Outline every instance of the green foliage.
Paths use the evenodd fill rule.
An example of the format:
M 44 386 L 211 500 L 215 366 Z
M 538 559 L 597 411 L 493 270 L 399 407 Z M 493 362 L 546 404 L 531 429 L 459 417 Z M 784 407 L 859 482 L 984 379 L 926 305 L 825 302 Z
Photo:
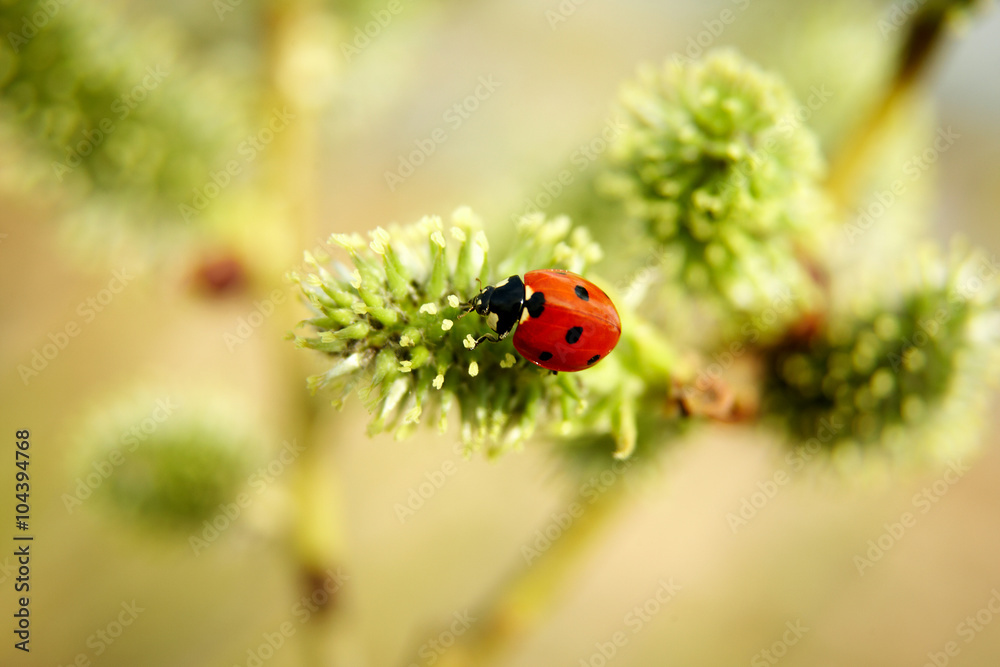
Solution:
M 308 256 L 309 274 L 293 276 L 312 312 L 295 344 L 326 354 L 332 365 L 307 381 L 310 389 L 332 392 L 336 406 L 356 392 L 372 415 L 369 430 L 407 436 L 419 422 L 432 422 L 444 430 L 457 407 L 463 443 L 492 455 L 520 445 L 541 428 L 569 451 L 600 456 L 650 452 L 672 440 L 692 415 L 731 420 L 739 412 L 723 380 L 691 388 L 699 366 L 749 322 L 753 333 L 740 340 L 741 355 L 763 362 L 763 414 L 799 440 L 817 437 L 822 424 L 842 423 L 825 444 L 889 445 L 951 411 L 959 394 L 983 379 L 988 364 L 967 361 L 988 356 L 995 340 L 976 333 L 994 311 L 993 297 L 954 298 L 969 264 L 953 263 L 943 283 L 924 273 L 922 281 L 863 307 L 830 309 L 828 276 L 816 248 L 837 217 L 823 189 L 824 160 L 802 107 L 780 78 L 729 50 L 711 53 L 698 63 L 674 59 L 659 69 L 645 69 L 622 89 L 625 129 L 613 139 L 594 181 L 610 199 L 598 197 L 585 178 L 576 203 L 608 247 L 622 247 L 619 224 L 635 222 L 644 242 L 606 266 L 648 276 L 647 291 L 622 298 L 592 269 L 603 253 L 586 229 L 573 227 L 567 218 L 525 217 L 508 254 L 497 258 L 478 219 L 466 208 L 456 211 L 448 228 L 435 216 L 405 227 L 374 231 L 368 244 L 356 235 L 333 235 L 350 256 L 349 264 Z M 246 100 L 267 87 L 233 85 L 221 68 L 185 63 L 175 37 L 152 26 L 129 35 L 111 9 L 88 5 L 7 0 L 0 5 L 0 32 L 9 37 L 0 50 L 0 141 L 27 155 L 24 178 L 44 191 L 69 191 L 82 203 L 78 212 L 103 242 L 116 237 L 108 228 L 167 230 L 183 228 L 180 205 L 190 204 L 235 153 L 247 128 Z M 518 357 L 510 339 L 473 348 L 472 341 L 489 330 L 476 314 L 460 317 L 480 285 L 538 268 L 566 268 L 601 283 L 620 307 L 623 336 L 612 356 L 583 373 L 552 375 Z M 233 482 L 224 470 L 240 470 L 229 436 L 202 423 L 166 429 L 141 447 L 105 490 L 120 505 L 172 521 L 198 518 Z M 344 26 L 367 18 L 372 3 L 356 1 L 333 9 Z M 296 24 L 305 14 L 277 12 L 273 29 Z M 941 1 L 922 11 L 939 19 L 945 10 L 969 3 Z M 265 6 L 250 3 L 239 20 L 250 24 Z M 214 474 L 198 473 L 188 462 L 203 459 Z M 672 307 L 678 293 L 695 317 Z M 814 317 L 819 328 L 803 334 L 802 323 Z M 181 485 L 199 490 L 184 497 L 172 495 Z M 920 59 L 930 53 L 933 40 L 923 39 Z M 692 347 L 680 353 L 670 344 L 680 339 Z M 925 333 L 927 342 L 902 344 Z
M 140 336 L 118 363 L 134 363 L 141 352 L 163 360 L 185 354 L 231 383 L 246 382 L 257 403 L 236 408 L 190 396 L 177 408 L 141 392 L 100 406 L 80 436 L 75 495 L 62 494 L 70 512 L 82 501 L 167 535 L 200 530 L 261 480 L 284 488 L 268 495 L 266 536 L 282 543 L 269 555 L 314 613 L 295 653 L 318 664 L 357 654 L 349 625 L 328 626 L 338 599 L 328 567 L 351 558 L 338 525 L 338 439 L 303 390 L 300 360 L 323 365 L 304 385 L 340 407 L 357 397 L 370 415 L 368 431 L 405 438 L 421 424 L 456 433 L 466 450 L 494 457 L 544 436 L 565 472 L 579 480 L 569 522 L 521 568 L 443 661 L 487 665 L 542 618 L 566 575 L 613 515 L 629 469 L 650 466 L 700 420 L 767 423 L 792 447 L 815 445 L 834 462 L 857 463 L 871 455 L 953 457 L 973 439 L 997 365 L 996 263 L 973 253 L 924 256 L 912 274 L 894 274 L 881 264 L 887 255 L 909 253 L 929 205 L 898 176 L 923 128 L 912 122 L 916 83 L 945 37 L 947 24 L 967 13 L 974 0 L 928 0 L 886 19 L 868 15 L 868 39 L 849 28 L 822 40 L 827 58 L 879 35 L 883 45 L 866 50 L 870 85 L 841 87 L 828 75 L 839 106 L 824 109 L 834 167 L 828 180 L 816 135 L 805 123 L 819 107 L 799 105 L 783 80 L 729 50 L 644 70 L 622 90 L 620 118 L 588 143 L 585 163 L 545 184 L 549 205 L 574 210 L 574 218 L 522 218 L 509 248 L 498 252 L 478 218 L 467 208 L 405 226 L 332 236 L 343 257 L 306 256 L 306 269 L 291 276 L 310 315 L 287 337 L 309 352 L 275 353 L 271 325 L 293 317 L 272 281 L 290 246 L 312 236 L 318 212 L 349 187 L 320 188 L 318 175 L 336 179 L 345 167 L 325 157 L 362 154 L 341 140 L 371 119 L 410 122 L 398 92 L 422 84 L 393 56 L 434 45 L 428 27 L 465 24 L 444 17 L 448 2 L 230 0 L 145 7 L 140 3 L 0 0 L 0 191 L 18 185 L 71 219 L 95 258 L 121 243 L 129 260 L 178 237 L 199 245 L 190 256 L 157 263 L 160 275 L 146 286 L 156 308 L 141 310 L 148 328 L 181 321 L 170 335 Z M 490 329 L 467 305 L 483 285 L 546 267 L 580 272 L 606 290 L 621 314 L 622 336 L 613 353 L 585 372 L 552 374 L 519 357 L 511 339 L 474 345 Z M 259 467 L 266 427 L 290 431 L 295 469 Z M 841 235 L 835 225 L 863 198 L 862 187 L 893 192 L 893 211 L 879 193 L 880 212 Z M 117 300 L 88 335 L 134 325 Z M 808 71 L 799 80 L 815 80 L 817 69 L 798 49 L 774 62 Z M 258 163 L 259 146 L 277 138 L 278 109 L 295 124 Z M 64 349 L 71 334 L 56 332 L 34 356 Z M 897 70 L 886 75 L 883 56 L 899 38 Z M 736 32 L 747 33 L 770 12 L 756 10 Z M 111 357 L 98 356 L 75 371 L 91 373 Z M 887 147 L 884 124 L 904 126 Z M 862 117 L 854 137 L 837 133 Z M 431 105 L 414 117 L 433 122 Z M 96 294 L 105 306 L 115 289 Z M 28 238 L 45 250 L 47 236 Z
M 122 231 L 135 230 L 160 232 L 180 229 L 187 223 L 179 205 L 190 204 L 197 191 L 212 183 L 209 175 L 233 156 L 246 125 L 244 108 L 222 74 L 207 66 L 195 71 L 177 57 L 171 35 L 159 24 L 125 30 L 120 19 L 105 7 L 82 3 L 16 1 L 0 3 L 0 31 L 5 37 L 0 48 L 0 120 L 17 128 L 17 141 L 25 142 L 33 159 L 25 161 L 20 170 L 28 185 L 64 195 L 73 193 L 71 220 L 84 228 L 82 237 L 100 235 L 104 245 Z

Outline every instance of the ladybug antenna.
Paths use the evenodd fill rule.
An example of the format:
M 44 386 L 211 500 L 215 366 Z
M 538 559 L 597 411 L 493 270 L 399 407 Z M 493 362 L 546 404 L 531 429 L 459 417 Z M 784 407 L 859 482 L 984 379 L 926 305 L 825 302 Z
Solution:
M 475 297 L 462 305 L 463 311 L 456 319 L 457 320 L 462 318 L 475 310 L 474 301 Z M 480 278 L 476 277 L 477 288 L 478 292 L 477 293 L 482 291 L 482 283 Z

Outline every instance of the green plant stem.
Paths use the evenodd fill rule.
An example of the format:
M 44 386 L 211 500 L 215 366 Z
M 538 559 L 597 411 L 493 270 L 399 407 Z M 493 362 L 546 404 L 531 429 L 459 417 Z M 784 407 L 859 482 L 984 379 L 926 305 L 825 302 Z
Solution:
M 529 566 L 520 568 L 514 574 L 503 581 L 492 598 L 474 614 L 475 623 L 437 663 L 443 667 L 483 667 L 495 661 L 538 626 L 549 614 L 569 582 L 578 572 L 586 557 L 609 529 L 622 506 L 626 494 L 621 481 L 586 507 L 584 514 L 575 520 L 548 549 Z
M 287 369 L 287 392 L 298 445 L 304 448 L 293 468 L 289 482 L 293 504 L 291 526 L 286 538 L 300 588 L 294 597 L 311 599 L 317 608 L 300 632 L 301 666 L 322 667 L 331 664 L 332 637 L 337 637 L 331 626 L 338 591 L 323 590 L 330 582 L 329 572 L 336 572 L 338 563 L 343 562 L 343 540 L 340 528 L 340 501 L 338 487 L 326 459 L 328 448 L 322 447 L 316 432 L 319 406 L 307 390 L 303 378 L 308 374 L 302 356 L 282 341 L 285 331 L 273 331 L 273 339 L 283 346 L 283 368 Z M 287 75 L 300 55 L 302 28 L 318 17 L 322 8 L 313 0 L 274 0 L 264 7 L 262 17 L 265 27 L 269 81 L 262 99 L 262 111 L 274 107 L 290 110 L 293 120 L 275 138 L 267 153 L 264 168 L 264 185 L 278 212 L 273 222 L 292 247 L 305 247 L 307 232 L 315 226 L 318 196 L 315 178 L 309 176 L 316 161 L 318 126 L 315 109 L 302 105 L 294 90 L 289 95 Z M 278 327 L 296 319 L 296 301 L 288 299 L 271 319 Z
M 342 562 L 343 543 L 340 529 L 340 498 L 339 487 L 324 460 L 326 449 L 320 446 L 316 436 L 316 409 L 307 398 L 303 403 L 300 427 L 300 444 L 306 448 L 296 463 L 290 483 L 293 496 L 294 516 L 289 545 L 296 564 L 301 595 L 314 600 L 318 609 L 302 629 L 303 665 L 327 665 L 328 642 L 330 626 L 339 593 L 338 589 L 328 590 L 332 581 L 328 572 L 337 573 L 337 563 Z M 304 392 L 301 381 L 301 369 L 290 363 L 297 372 L 290 373 L 298 391 Z

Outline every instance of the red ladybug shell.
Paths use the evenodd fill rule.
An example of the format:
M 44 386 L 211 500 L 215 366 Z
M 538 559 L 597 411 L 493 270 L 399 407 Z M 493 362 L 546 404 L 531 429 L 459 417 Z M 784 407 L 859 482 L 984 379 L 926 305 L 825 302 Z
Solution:
M 610 298 L 597 286 L 576 274 L 554 270 L 536 270 L 524 274 L 525 304 L 536 294 L 543 294 L 544 302 L 541 313 L 533 318 L 525 306 L 513 337 L 513 346 L 527 360 L 541 367 L 555 371 L 580 371 L 594 365 L 614 349 L 620 337 L 621 325 L 618 313 Z

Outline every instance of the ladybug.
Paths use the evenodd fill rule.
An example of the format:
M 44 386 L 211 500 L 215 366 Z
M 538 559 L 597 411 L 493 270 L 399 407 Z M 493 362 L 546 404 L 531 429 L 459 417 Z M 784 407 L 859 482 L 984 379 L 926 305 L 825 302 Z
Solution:
M 526 273 L 523 278 L 513 275 L 493 286 L 487 286 L 466 305 L 467 312 L 474 311 L 485 317 L 487 324 L 495 333 L 482 336 L 476 341 L 477 345 L 484 340 L 496 342 L 505 338 L 517 326 L 513 339 L 513 346 L 524 358 L 538 366 L 553 371 L 581 371 L 596 364 L 613 350 L 621 336 L 621 325 L 618 313 L 610 298 L 597 286 L 578 275 L 563 270 L 537 270 Z

